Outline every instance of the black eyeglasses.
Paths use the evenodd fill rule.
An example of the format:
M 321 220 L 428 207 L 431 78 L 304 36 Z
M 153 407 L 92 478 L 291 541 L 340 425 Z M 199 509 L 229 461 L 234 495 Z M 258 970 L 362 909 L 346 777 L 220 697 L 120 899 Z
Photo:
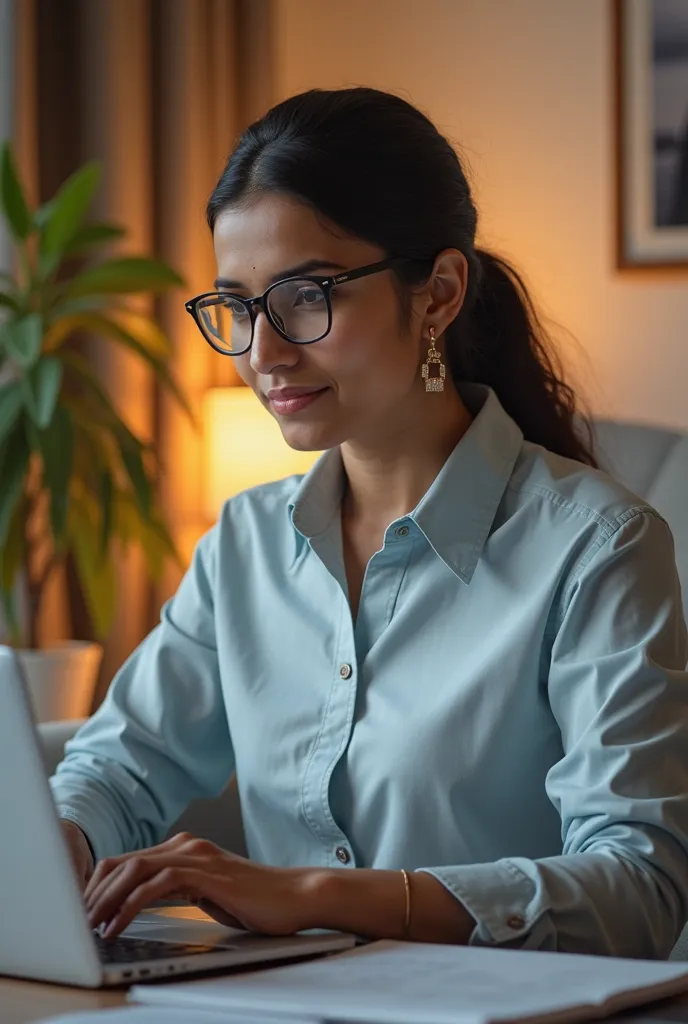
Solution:
M 258 310 L 262 310 L 274 330 L 287 341 L 297 344 L 311 344 L 324 338 L 332 328 L 332 310 L 331 293 L 334 288 L 354 280 L 384 271 L 398 263 L 407 261 L 407 257 L 391 257 L 381 261 L 332 276 L 315 276 L 307 275 L 288 278 L 271 284 L 262 295 L 252 298 L 244 298 L 228 292 L 210 292 L 201 294 L 185 303 L 185 308 L 192 316 L 207 342 L 221 355 L 238 356 L 251 349 Z

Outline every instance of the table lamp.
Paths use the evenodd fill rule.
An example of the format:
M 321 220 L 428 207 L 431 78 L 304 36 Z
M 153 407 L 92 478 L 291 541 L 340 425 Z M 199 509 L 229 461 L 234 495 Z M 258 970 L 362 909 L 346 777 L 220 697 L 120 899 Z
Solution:
M 322 452 L 293 450 L 284 440 L 278 423 L 262 405 L 251 389 L 245 385 L 209 389 L 205 394 L 203 402 L 204 451 L 204 513 L 209 521 L 215 521 L 224 501 L 245 489 L 294 474 L 307 472 Z

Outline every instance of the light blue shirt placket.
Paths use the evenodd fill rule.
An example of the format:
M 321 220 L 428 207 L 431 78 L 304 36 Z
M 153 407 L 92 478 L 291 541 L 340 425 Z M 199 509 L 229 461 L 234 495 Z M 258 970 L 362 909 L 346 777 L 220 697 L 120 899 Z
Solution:
M 411 556 L 414 534 L 418 529 L 410 518 L 396 521 L 387 528 L 382 548 L 373 555 L 366 569 L 355 624 L 351 614 L 343 558 L 340 515 L 338 510 L 323 534 L 305 539 L 330 575 L 337 588 L 336 602 L 341 608 L 340 625 L 333 662 L 333 675 L 318 737 L 305 768 L 302 791 L 303 813 L 314 834 L 323 845 L 324 866 L 357 867 L 355 843 L 338 825 L 331 804 L 330 780 L 349 742 L 354 723 L 363 665 L 367 654 L 387 627 L 393 615 L 395 602 Z M 296 515 L 293 524 L 298 528 Z

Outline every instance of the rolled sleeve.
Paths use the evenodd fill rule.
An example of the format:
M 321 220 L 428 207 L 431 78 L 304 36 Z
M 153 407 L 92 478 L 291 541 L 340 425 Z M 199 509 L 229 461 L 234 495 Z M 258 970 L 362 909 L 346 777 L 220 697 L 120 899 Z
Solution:
M 161 841 L 171 824 L 194 798 L 218 795 L 234 768 L 234 758 L 222 692 L 215 635 L 213 596 L 215 565 L 215 534 L 213 530 L 200 541 L 190 567 L 173 599 L 163 607 L 160 623 L 131 656 L 113 680 L 102 706 L 65 747 L 65 757 L 50 780 L 58 815 L 76 823 L 85 832 L 97 859 L 149 846 Z
M 688 676 L 685 671 L 688 649 L 671 534 L 665 522 L 652 510 L 637 507 L 620 516 L 582 560 L 565 591 L 553 636 L 546 688 L 551 709 L 561 732 L 564 755 L 547 773 L 546 791 L 562 820 L 562 855 L 535 860 L 515 857 L 488 864 L 425 868 L 462 902 L 477 922 L 470 942 L 646 958 L 667 957 L 688 916 Z
M 420 869 L 438 879 L 465 907 L 477 923 L 470 939 L 470 944 L 479 945 L 509 943 L 528 935 L 544 911 L 541 902 L 541 894 L 531 879 L 510 859 L 494 863 L 452 867 Z

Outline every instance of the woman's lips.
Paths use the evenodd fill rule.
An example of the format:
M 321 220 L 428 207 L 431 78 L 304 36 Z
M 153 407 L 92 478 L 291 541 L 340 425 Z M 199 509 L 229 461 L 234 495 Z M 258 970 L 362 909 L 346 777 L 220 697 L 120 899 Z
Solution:
M 291 397 L 281 397 L 275 396 L 269 399 L 271 405 L 275 412 L 281 415 L 287 415 L 298 412 L 310 405 L 329 389 L 325 388 L 312 392 Z

